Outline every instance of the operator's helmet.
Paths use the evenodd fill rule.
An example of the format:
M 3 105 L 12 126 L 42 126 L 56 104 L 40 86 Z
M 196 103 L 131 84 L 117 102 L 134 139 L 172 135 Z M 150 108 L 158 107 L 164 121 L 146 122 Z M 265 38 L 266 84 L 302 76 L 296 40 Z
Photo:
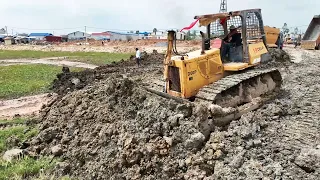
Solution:
M 233 25 L 231 25 L 229 29 L 232 30 L 236 29 L 237 28 Z

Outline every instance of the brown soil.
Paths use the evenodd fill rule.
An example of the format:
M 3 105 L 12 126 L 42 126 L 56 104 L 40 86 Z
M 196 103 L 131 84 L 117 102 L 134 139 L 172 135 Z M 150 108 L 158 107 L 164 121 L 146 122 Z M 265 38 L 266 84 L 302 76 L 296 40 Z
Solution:
M 276 99 L 266 103 L 262 108 L 244 115 L 239 119 L 222 128 L 213 126 L 213 119 L 208 118 L 210 112 L 206 106 L 187 103 L 178 103 L 150 93 L 140 86 L 142 82 L 162 77 L 162 64 L 163 56 L 156 53 L 145 57 L 143 61 L 143 67 L 137 68 L 133 59 L 116 64 L 101 67 L 81 73 L 61 73 L 53 85 L 53 89 L 62 96 L 41 109 L 40 123 L 40 134 L 30 141 L 29 151 L 44 155 L 54 154 L 61 157 L 64 161 L 56 166 L 54 173 L 58 175 L 68 174 L 79 179 L 207 179 L 320 179 L 320 173 L 320 152 L 319 122 L 319 78 L 316 78 L 319 73 L 319 54 L 313 53 L 309 54 L 299 48 L 298 51 L 304 59 L 297 64 L 288 63 L 289 59 L 284 61 L 277 58 L 267 66 L 279 67 L 284 80 L 282 91 Z

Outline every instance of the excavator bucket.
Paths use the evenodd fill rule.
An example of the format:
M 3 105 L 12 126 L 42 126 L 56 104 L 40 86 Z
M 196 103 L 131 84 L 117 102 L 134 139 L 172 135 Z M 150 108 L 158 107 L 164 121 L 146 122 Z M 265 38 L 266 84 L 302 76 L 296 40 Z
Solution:
M 305 33 L 301 42 L 301 47 L 304 49 L 319 49 L 320 47 L 320 15 L 315 15 L 312 20 L 307 29 L 306 33 Z

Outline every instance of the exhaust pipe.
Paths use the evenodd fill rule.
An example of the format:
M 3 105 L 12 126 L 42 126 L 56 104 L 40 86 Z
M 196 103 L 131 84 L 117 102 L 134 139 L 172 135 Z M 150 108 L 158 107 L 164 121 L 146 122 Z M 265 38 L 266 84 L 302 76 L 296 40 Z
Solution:
M 168 35 L 167 39 L 168 43 L 167 49 L 166 56 L 163 62 L 164 68 L 164 79 L 165 81 L 164 92 L 167 92 L 169 77 L 169 73 L 168 68 L 169 70 L 169 65 L 171 62 L 172 53 L 173 49 L 173 43 L 174 39 L 175 31 L 168 31 Z
M 202 39 L 201 53 L 201 55 L 205 54 L 205 35 L 201 30 L 200 32 Z

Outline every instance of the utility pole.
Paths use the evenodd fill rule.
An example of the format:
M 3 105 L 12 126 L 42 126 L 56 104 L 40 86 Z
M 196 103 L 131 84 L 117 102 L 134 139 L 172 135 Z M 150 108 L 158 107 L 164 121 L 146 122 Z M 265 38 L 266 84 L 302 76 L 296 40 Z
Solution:
M 220 22 L 215 21 L 217 22 L 212 22 L 211 25 L 211 33 L 218 33 L 219 35 L 224 34 L 224 30 L 222 26 L 218 23 Z M 221 0 L 219 12 L 222 13 L 226 13 L 227 11 L 227 0 Z
M 87 44 L 87 36 L 86 29 L 86 25 L 85 28 L 85 38 Z
M 220 11 L 218 12 L 222 13 L 227 12 L 227 0 L 221 0 L 220 9 Z
M 7 26 L 5 26 L 5 28 L 7 36 L 8 36 Z

